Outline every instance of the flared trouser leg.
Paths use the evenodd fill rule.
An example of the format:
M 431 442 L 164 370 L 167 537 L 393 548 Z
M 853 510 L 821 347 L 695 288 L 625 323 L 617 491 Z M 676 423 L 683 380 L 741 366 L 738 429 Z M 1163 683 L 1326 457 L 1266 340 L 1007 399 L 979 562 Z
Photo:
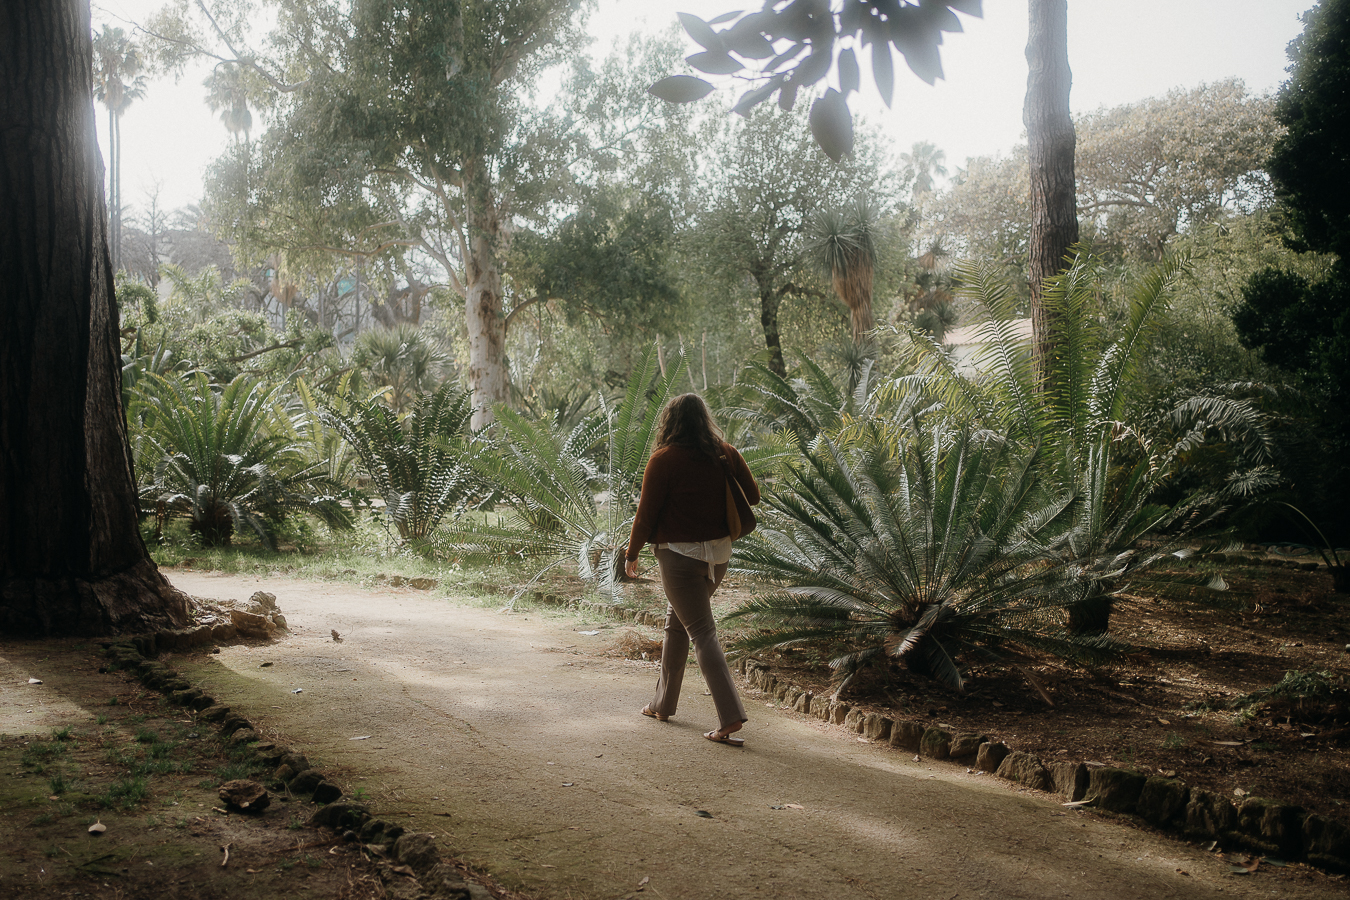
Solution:
M 712 695 L 721 728 L 748 720 L 718 639 L 710 599 L 726 572 L 726 564 L 714 566 L 714 579 L 709 578 L 709 567 L 707 562 L 686 557 L 666 549 L 657 549 L 656 553 L 668 606 L 659 679 L 651 710 L 661 715 L 672 716 L 676 711 L 690 645 L 692 641 L 697 662 Z

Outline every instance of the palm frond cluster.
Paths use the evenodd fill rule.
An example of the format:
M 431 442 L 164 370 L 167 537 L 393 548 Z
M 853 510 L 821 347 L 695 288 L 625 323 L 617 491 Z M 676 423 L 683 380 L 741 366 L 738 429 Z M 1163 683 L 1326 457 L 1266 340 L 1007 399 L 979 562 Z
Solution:
M 828 647 L 842 688 L 862 666 L 891 661 L 959 690 L 963 682 L 961 659 L 1023 660 L 1045 654 L 1075 663 L 1100 664 L 1125 647 L 1108 633 L 1112 609 L 1138 591 L 1214 602 L 1226 586 L 1219 577 L 1192 575 L 1175 565 L 1192 553 L 1185 545 L 1210 532 L 1232 494 L 1210 491 L 1171 492 L 1184 455 L 1207 443 L 1233 439 L 1259 466 L 1261 441 L 1252 409 L 1214 398 L 1178 410 L 1172 432 L 1145 436 L 1126 417 L 1129 384 L 1162 320 L 1171 283 L 1183 262 L 1166 262 L 1133 289 L 1124 324 L 1109 333 L 1098 311 L 1099 272 L 1086 253 L 1045 291 L 1056 350 L 1039 367 L 1017 326 L 1013 292 L 989 270 L 967 269 L 959 275 L 983 345 L 973 362 L 959 360 L 930 335 L 911 328 L 908 370 L 886 379 L 867 375 L 849 395 L 822 381 L 818 367 L 805 362 L 792 379 L 752 370 L 745 389 L 763 397 L 756 411 L 734 411 L 797 438 L 799 457 L 765 493 L 769 511 L 760 530 L 737 551 L 733 565 L 776 588 L 733 611 L 731 619 L 747 627 L 736 647 L 745 652 L 805 645 Z
M 652 451 L 660 411 L 678 391 L 688 363 L 682 354 L 668 361 L 662 375 L 654 344 L 634 368 L 621 401 L 612 408 L 602 394 L 597 399 L 598 410 L 570 428 L 560 420 L 532 420 L 505 407 L 499 410 L 496 432 L 472 461 L 473 469 L 506 509 L 494 522 L 464 524 L 449 530 L 441 539 L 440 548 L 461 557 L 510 558 L 544 561 L 531 583 L 555 565 L 574 563 L 576 573 L 612 598 L 619 596 L 623 557 L 647 459 Z
M 909 353 L 888 373 L 872 355 L 849 360 L 832 372 L 830 361 L 799 357 L 788 376 L 756 361 L 710 396 L 765 491 L 759 530 L 738 545 L 733 565 L 767 588 L 732 613 L 741 652 L 801 646 L 828 650 L 842 689 L 866 666 L 900 667 L 960 690 L 971 660 L 1001 660 L 1013 666 L 1048 656 L 1087 666 L 1108 660 L 1125 646 L 1110 634 L 1112 611 L 1138 594 L 1210 601 L 1223 596 L 1221 578 L 1192 576 L 1179 564 L 1227 508 L 1265 490 L 1279 478 L 1268 391 L 1257 385 L 1229 385 L 1142 419 L 1131 407 L 1131 388 L 1166 317 L 1168 298 L 1185 260 L 1166 261 L 1130 289 L 1123 314 L 1110 319 L 1101 310 L 1104 274 L 1085 251 L 1043 290 L 1054 352 L 1035 355 L 1018 321 L 1017 295 L 993 269 L 957 268 L 954 279 L 980 349 L 964 360 L 923 328 L 896 331 Z M 361 366 L 316 388 L 299 378 L 275 385 L 245 375 L 217 385 L 201 372 L 180 373 L 165 354 L 140 345 L 124 361 L 124 385 L 144 508 L 161 519 L 184 515 L 202 542 L 220 544 L 245 531 L 272 545 L 278 524 L 296 510 L 314 514 L 336 528 L 348 525 L 369 496 L 402 544 L 452 559 L 526 562 L 537 578 L 562 565 L 614 600 L 621 594 L 623 556 L 660 413 L 688 374 L 683 353 L 664 361 L 653 344 L 633 368 L 621 397 L 582 390 L 533 414 L 503 405 L 489 428 L 472 432 L 470 394 L 450 384 L 425 390 L 437 351 L 408 331 L 367 340 L 352 357 Z M 837 234 L 835 251 L 854 250 Z
M 349 527 L 353 518 L 345 486 L 338 482 L 324 463 L 314 458 L 281 402 L 279 388 L 243 375 L 222 386 L 213 386 L 203 372 L 175 378 L 146 371 L 137 384 L 128 417 L 135 425 L 134 454 L 139 463 L 141 502 L 159 517 L 188 517 L 191 529 L 207 546 L 228 545 L 235 532 L 253 532 L 265 545 L 273 546 L 274 526 L 288 514 L 301 511 L 313 514 L 332 527 Z

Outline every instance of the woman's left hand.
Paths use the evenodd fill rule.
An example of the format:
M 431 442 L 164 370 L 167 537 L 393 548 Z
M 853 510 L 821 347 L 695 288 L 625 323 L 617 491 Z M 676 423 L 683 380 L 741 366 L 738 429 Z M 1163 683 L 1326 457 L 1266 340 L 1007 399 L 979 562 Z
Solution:
M 627 577 L 631 579 L 636 579 L 638 576 L 638 560 L 626 560 L 625 568 L 624 570 Z

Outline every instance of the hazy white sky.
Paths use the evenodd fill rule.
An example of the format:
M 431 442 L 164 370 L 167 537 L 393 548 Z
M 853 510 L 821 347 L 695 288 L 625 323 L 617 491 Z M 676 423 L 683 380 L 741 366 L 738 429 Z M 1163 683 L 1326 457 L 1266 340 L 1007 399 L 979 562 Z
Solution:
M 1314 2 L 1306 0 L 1069 0 L 1070 62 L 1074 77 L 1071 104 L 1076 112 L 1117 105 L 1232 76 L 1242 78 L 1253 92 L 1273 91 L 1285 77 L 1285 45 L 1302 30 L 1298 16 Z M 930 88 L 898 63 L 893 109 L 885 109 L 864 74 L 863 98 L 853 106 L 890 135 L 900 151 L 919 140 L 930 140 L 946 152 L 949 168 L 969 157 L 1006 151 L 1022 139 L 1021 113 L 1026 77 L 1027 0 L 985 0 L 983 19 L 964 17 L 965 33 L 948 35 L 942 54 L 946 78 Z M 226 130 L 204 104 L 204 66 L 175 84 L 170 80 L 152 81 L 146 99 L 133 105 L 122 120 L 124 202 L 140 208 L 150 187 L 159 183 L 161 204 L 172 209 L 200 199 L 202 172 L 229 142 Z M 599 55 L 632 31 L 662 31 L 680 10 L 709 18 L 733 9 L 758 7 L 756 0 L 600 0 L 590 22 Z M 142 21 L 163 0 L 93 0 L 95 25 Z M 100 140 L 105 140 L 106 115 L 99 106 Z

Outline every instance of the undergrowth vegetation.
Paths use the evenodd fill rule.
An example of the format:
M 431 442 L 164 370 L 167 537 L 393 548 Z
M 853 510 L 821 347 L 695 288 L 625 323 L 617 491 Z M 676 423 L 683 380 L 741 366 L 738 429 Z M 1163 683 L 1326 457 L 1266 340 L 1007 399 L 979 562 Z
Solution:
M 1108 286 L 1120 299 L 1116 317 L 1098 315 L 1109 272 L 1085 249 L 1066 271 L 1046 285 L 1044 300 L 1059 353 L 1039 364 L 1017 325 L 1017 295 L 992 269 L 958 268 L 952 283 L 982 343 L 974 356 L 962 357 L 918 329 L 902 328 L 872 335 L 878 354 L 849 357 L 837 371 L 803 355 L 786 375 L 762 362 L 750 362 L 736 383 L 707 391 L 765 491 L 761 528 L 737 545 L 732 567 L 761 586 L 728 616 L 735 652 L 797 649 L 834 669 L 837 695 L 863 670 L 900 671 L 960 692 L 971 664 L 1021 671 L 1044 659 L 1090 670 L 1130 648 L 1112 629 L 1112 611 L 1137 599 L 1230 604 L 1219 572 L 1185 564 L 1196 550 L 1223 548 L 1232 513 L 1280 482 L 1270 417 L 1242 393 L 1184 397 L 1163 419 L 1131 403 L 1186 261 L 1170 258 L 1131 284 Z M 381 388 L 358 395 L 349 378 L 332 380 L 325 393 L 304 382 L 268 384 L 245 376 L 214 386 L 204 373 L 140 372 L 129 390 L 147 533 L 161 563 L 378 581 L 391 569 L 515 601 L 556 568 L 615 603 L 623 597 L 623 554 L 660 411 L 692 376 L 689 356 L 652 346 L 639 358 L 617 394 L 607 391 L 537 416 L 499 405 L 491 426 L 471 431 L 471 395 L 449 383 L 418 395 Z M 1228 476 L 1194 478 L 1193 462 L 1228 454 Z M 235 535 L 257 542 L 239 553 L 227 546 Z M 187 517 L 187 533 L 168 526 L 175 512 Z

